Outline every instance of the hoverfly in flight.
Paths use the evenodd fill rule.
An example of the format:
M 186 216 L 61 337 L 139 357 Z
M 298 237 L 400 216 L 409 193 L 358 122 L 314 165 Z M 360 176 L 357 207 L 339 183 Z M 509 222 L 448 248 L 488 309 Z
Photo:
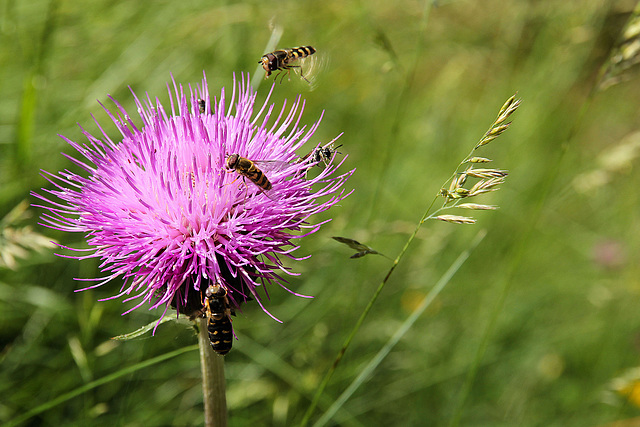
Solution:
M 316 53 L 316 49 L 311 46 L 303 46 L 301 47 L 281 49 L 266 54 L 262 56 L 260 61 L 266 73 L 265 78 L 268 78 L 272 72 L 279 71 L 275 78 L 286 70 L 288 76 L 292 69 L 298 68 L 300 71 L 300 77 L 309 83 L 311 83 L 303 74 L 301 65 L 291 65 L 296 61 L 307 57 Z M 284 73 L 281 81 L 284 79 Z
M 217 353 L 224 356 L 231 350 L 233 339 L 233 330 L 230 316 L 235 313 L 232 309 L 227 296 L 227 290 L 219 284 L 215 284 L 208 287 L 205 293 L 204 308 L 204 313 L 208 320 L 208 333 L 212 348 Z

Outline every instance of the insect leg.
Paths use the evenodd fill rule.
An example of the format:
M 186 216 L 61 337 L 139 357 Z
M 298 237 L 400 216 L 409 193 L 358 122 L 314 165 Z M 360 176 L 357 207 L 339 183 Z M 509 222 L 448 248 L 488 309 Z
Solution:
M 300 70 L 300 77 L 308 83 L 310 84 L 311 83 L 305 76 L 304 78 L 302 66 L 290 66 L 293 68 L 299 68 Z
M 297 68 L 299 69 L 300 73 L 300 77 L 308 83 L 311 83 L 303 76 L 302 67 L 299 65 L 288 65 L 283 68 L 287 69 L 287 72 L 289 76 L 292 69 Z
M 243 201 L 243 206 L 246 202 L 246 200 L 248 192 L 248 184 L 247 186 L 245 176 L 242 176 L 244 187 L 245 185 L 245 191 Z
M 274 73 L 274 82 L 277 81 L 278 76 L 281 74 L 282 70 L 280 69 L 279 68 L 277 73 Z
M 230 185 L 236 182 L 236 181 L 242 176 L 238 174 L 235 180 L 231 182 L 223 185 L 220 187 L 223 187 L 227 185 Z M 225 170 L 226 173 L 233 173 L 237 171 L 233 170 Z
M 282 74 L 282 77 L 280 83 L 281 85 L 284 79 L 285 75 L 289 76 L 290 71 L 289 71 L 287 66 L 283 66 L 285 67 L 282 67 L 281 71 L 278 75 Z M 286 73 L 283 71 L 287 70 Z M 276 78 L 273 80 L 277 79 L 277 75 Z

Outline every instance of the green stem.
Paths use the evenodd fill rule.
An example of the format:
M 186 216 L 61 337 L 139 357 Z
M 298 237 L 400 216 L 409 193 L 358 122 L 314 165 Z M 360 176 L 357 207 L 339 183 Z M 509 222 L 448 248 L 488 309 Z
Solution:
M 207 319 L 199 319 L 198 324 L 199 330 L 198 339 L 200 354 L 203 388 L 203 395 L 205 419 L 205 426 L 210 427 L 226 427 L 228 423 L 227 409 L 225 392 L 226 388 L 224 372 L 224 357 L 215 353 L 211 347 L 207 326 Z

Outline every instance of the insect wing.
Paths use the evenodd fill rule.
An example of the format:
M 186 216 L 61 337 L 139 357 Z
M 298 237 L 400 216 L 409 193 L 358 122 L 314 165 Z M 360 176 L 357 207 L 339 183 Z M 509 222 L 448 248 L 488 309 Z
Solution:
M 270 173 L 271 175 L 276 174 L 286 169 L 290 164 L 286 162 L 282 161 L 274 160 L 253 160 L 254 165 L 259 168 L 262 172 L 266 174 Z
M 306 80 L 306 83 L 311 91 L 316 89 L 318 85 L 318 77 L 326 67 L 327 68 L 330 59 L 326 53 L 317 53 L 298 60 L 296 65 L 300 65 L 300 69 L 296 69 L 296 72 L 302 74 Z

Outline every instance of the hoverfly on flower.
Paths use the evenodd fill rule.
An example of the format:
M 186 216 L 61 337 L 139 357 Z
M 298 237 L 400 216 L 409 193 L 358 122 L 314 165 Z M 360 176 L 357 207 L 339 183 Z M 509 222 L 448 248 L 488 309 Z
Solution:
M 242 176 L 247 178 L 256 185 L 266 191 L 270 190 L 273 186 L 267 177 L 255 164 L 255 162 L 240 156 L 237 154 L 232 154 L 227 157 L 226 165 L 229 170 L 234 170 Z

